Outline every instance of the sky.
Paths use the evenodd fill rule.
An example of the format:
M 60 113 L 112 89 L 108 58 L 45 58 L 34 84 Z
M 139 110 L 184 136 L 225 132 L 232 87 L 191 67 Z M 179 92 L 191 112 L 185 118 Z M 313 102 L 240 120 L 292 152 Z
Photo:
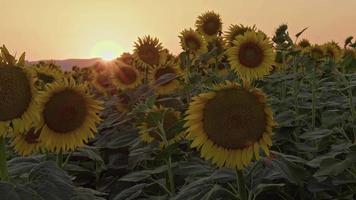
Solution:
M 117 54 L 132 51 L 134 42 L 141 36 L 148 35 L 158 37 L 164 46 L 177 54 L 180 50 L 178 34 L 185 28 L 193 28 L 197 16 L 206 11 L 214 11 L 220 14 L 224 24 L 223 31 L 231 24 L 254 25 L 271 36 L 280 23 L 287 23 L 289 27 L 289 32 L 293 35 L 306 27 L 310 27 L 302 36 L 313 42 L 321 43 L 333 40 L 342 43 L 347 36 L 356 36 L 356 13 L 354 9 L 356 5 L 356 0 L 224 0 L 178 0 L 174 1 L 168 0 L 0 0 L 0 45 L 5 44 L 12 53 L 20 54 L 25 51 L 28 60 L 79 58 L 89 58 L 95 56 L 95 49 L 100 44 L 110 43 L 116 45 Z

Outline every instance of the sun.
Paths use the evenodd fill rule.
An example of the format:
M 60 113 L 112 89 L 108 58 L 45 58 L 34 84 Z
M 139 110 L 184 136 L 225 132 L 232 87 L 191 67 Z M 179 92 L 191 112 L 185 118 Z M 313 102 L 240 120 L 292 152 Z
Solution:
M 108 61 L 112 60 L 116 58 L 123 52 L 122 47 L 115 42 L 113 41 L 107 40 L 105 41 L 100 41 L 96 43 L 93 47 L 91 51 L 91 56 L 94 57 L 98 57 L 103 59 L 104 60 Z

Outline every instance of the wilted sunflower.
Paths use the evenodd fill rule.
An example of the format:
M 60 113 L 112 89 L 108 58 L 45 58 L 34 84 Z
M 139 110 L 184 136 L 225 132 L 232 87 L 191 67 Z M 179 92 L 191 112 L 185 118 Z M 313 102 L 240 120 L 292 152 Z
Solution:
M 13 135 L 11 143 L 17 153 L 23 156 L 27 156 L 34 153 L 39 152 L 43 145 L 39 139 L 40 135 L 40 131 L 36 130 L 35 128 L 31 128 L 30 130 L 23 134 L 24 133 L 18 133 Z
M 231 66 L 242 78 L 251 80 L 254 79 L 258 79 L 270 73 L 272 66 L 273 62 L 274 64 L 275 55 L 272 44 L 269 39 L 265 37 L 262 33 L 258 32 L 249 31 L 242 35 L 237 36 L 234 42 L 235 46 L 231 47 L 227 50 L 228 59 Z
M 216 13 L 212 11 L 207 11 L 209 12 L 204 13 L 198 17 L 197 22 L 196 20 L 196 25 L 198 32 L 200 32 L 204 37 L 207 41 L 209 41 L 215 38 L 219 35 L 221 34 L 222 28 L 222 21 L 219 14 Z
M 141 139 L 145 142 L 150 143 L 154 141 L 158 141 L 161 147 L 167 146 L 166 144 L 170 145 L 182 139 L 184 132 L 177 128 L 180 121 L 180 113 L 171 108 L 159 107 L 154 106 L 148 113 L 143 123 L 138 126 Z M 157 122 L 154 121 L 153 117 L 158 115 L 162 115 L 162 121 L 164 133 L 162 133 L 162 130 L 159 130 Z M 164 143 L 166 139 L 167 143 Z
M 198 33 L 192 29 L 186 29 L 182 31 L 179 37 L 180 38 L 180 42 L 182 49 L 196 55 L 199 55 L 207 52 L 207 44 L 202 36 Z
M 6 136 L 11 126 L 13 133 L 22 133 L 30 128 L 31 128 L 33 122 L 39 121 L 38 108 L 35 99 L 37 92 L 35 85 L 36 80 L 35 74 L 31 69 L 22 67 L 15 65 L 10 64 L 0 63 L 0 136 Z
M 43 142 L 46 148 L 50 151 L 59 152 L 73 150 L 77 147 L 84 145 L 84 142 L 88 142 L 89 139 L 94 138 L 94 134 L 96 133 L 96 126 L 100 121 L 98 114 L 102 109 L 101 102 L 94 100 L 92 96 L 88 93 L 88 89 L 85 84 L 78 84 L 72 79 L 66 79 L 60 82 L 55 82 L 47 86 L 47 90 L 41 93 L 38 100 L 41 110 L 41 124 L 43 124 L 39 139 Z
M 142 79 L 139 71 L 134 67 L 130 65 L 122 64 L 124 65 L 119 65 L 114 68 L 113 71 L 112 76 L 114 83 L 117 87 L 117 88 L 122 90 L 135 88 L 136 87 L 141 83 Z
M 302 39 L 298 44 L 299 47 L 303 48 L 303 49 L 311 46 L 311 45 L 309 41 L 310 40 L 304 39 Z
M 134 48 L 134 52 L 133 56 L 140 66 L 145 68 L 151 66 L 158 65 L 166 60 L 166 55 L 163 51 L 161 44 L 157 38 L 153 38 L 149 36 L 146 36 L 141 39 L 142 38 L 138 38 L 138 42 L 135 42 Z
M 325 44 L 321 47 L 325 50 L 324 51 L 325 55 L 331 59 L 336 60 L 340 59 L 341 55 L 341 51 L 339 46 L 335 43 L 334 42 L 330 42 Z
M 266 96 L 261 90 L 254 88 L 242 87 L 237 84 L 228 82 L 227 84 L 223 84 L 216 87 L 215 91 L 200 94 L 194 97 L 192 102 L 190 103 L 186 118 L 187 121 L 185 125 L 188 133 L 187 138 L 193 141 L 191 146 L 200 149 L 202 157 L 208 160 L 211 159 L 213 163 L 220 167 L 226 167 L 234 169 L 241 169 L 249 164 L 254 156 L 258 160 L 260 157 L 260 147 L 264 150 L 265 154 L 269 156 L 269 148 L 272 144 L 271 137 L 274 124 L 271 108 L 266 105 Z
M 151 68 L 149 72 L 149 79 L 151 83 L 154 87 L 156 94 L 164 95 L 165 94 L 169 94 L 176 90 L 180 85 L 178 78 L 182 76 L 182 74 L 181 70 L 178 65 L 174 62 L 169 62 L 163 65 L 160 65 L 154 68 Z
M 229 47 L 234 46 L 233 41 L 234 43 L 235 38 L 240 35 L 244 35 L 245 32 L 250 31 L 255 31 L 256 33 L 256 27 L 254 26 L 251 27 L 242 25 L 243 24 L 238 25 L 234 24 L 236 25 L 230 25 L 224 36 L 224 38 L 226 42 Z

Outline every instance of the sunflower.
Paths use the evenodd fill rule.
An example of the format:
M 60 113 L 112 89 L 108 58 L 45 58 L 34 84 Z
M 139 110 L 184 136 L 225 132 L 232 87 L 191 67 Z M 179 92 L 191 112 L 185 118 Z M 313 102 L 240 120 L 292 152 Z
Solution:
M 43 142 L 46 148 L 51 151 L 57 152 L 73 150 L 77 147 L 84 145 L 84 142 L 88 142 L 89 139 L 93 138 L 96 131 L 96 126 L 100 121 L 98 114 L 102 109 L 101 102 L 94 100 L 92 96 L 88 93 L 88 89 L 85 84 L 78 84 L 72 79 L 64 79 L 64 81 L 59 82 L 55 82 L 47 86 L 46 91 L 42 92 L 39 97 L 38 100 L 40 107 L 42 129 L 40 135 L 39 140 Z
M 337 60 L 341 58 L 341 52 L 340 48 L 337 44 L 333 42 L 329 42 L 329 43 L 324 44 L 322 47 L 326 56 L 330 58 L 330 59 Z
M 118 100 L 116 104 L 116 107 L 117 111 L 122 113 L 127 112 L 131 109 L 132 98 L 126 93 L 120 93 L 118 96 Z
M 118 59 L 120 61 L 128 65 L 133 65 L 134 61 L 134 59 L 133 55 L 127 52 L 123 53 Z
M 310 42 L 308 42 L 310 41 L 306 39 L 302 39 L 298 44 L 298 46 L 302 48 L 303 49 L 311 46 Z
M 304 53 L 308 54 L 310 56 L 315 59 L 321 59 L 324 55 L 324 50 L 320 45 L 316 44 L 314 45 L 313 45 L 309 47 L 304 50 Z
M 234 46 L 233 41 L 234 43 L 235 38 L 240 35 L 244 35 L 245 32 L 250 31 L 256 31 L 256 27 L 254 26 L 251 27 L 242 25 L 243 24 L 238 25 L 234 24 L 235 25 L 230 25 L 228 29 L 224 35 L 225 42 L 226 42 L 229 47 L 230 47 Z
M 207 41 L 209 41 L 215 38 L 219 35 L 221 34 L 222 28 L 222 21 L 219 14 L 216 13 L 212 11 L 207 11 L 209 12 L 204 13 L 198 17 L 197 22 L 196 20 L 196 25 L 198 32 L 200 32 L 204 37 Z
M 262 33 L 258 32 L 249 31 L 242 35 L 237 36 L 234 42 L 235 46 L 231 47 L 227 50 L 228 59 L 231 66 L 242 78 L 251 80 L 261 78 L 266 75 L 269 74 L 272 68 L 272 64 L 274 63 L 275 55 L 273 48 L 273 46 L 268 38 L 266 38 Z
M 180 85 L 179 80 L 176 79 L 181 76 L 182 76 L 182 74 L 181 70 L 178 65 L 174 62 L 169 62 L 163 65 L 160 65 L 154 68 L 151 68 L 149 72 L 149 79 L 154 87 L 156 94 L 164 95 L 165 94 L 169 94 L 178 89 Z
M 40 66 L 36 66 L 33 68 L 37 75 L 38 80 L 36 85 L 41 88 L 42 87 L 47 84 L 51 83 L 64 77 L 64 75 L 62 72 L 62 71 L 55 69 L 54 68 L 47 65 L 42 65 Z
M 200 94 L 194 97 L 192 102 L 190 103 L 186 118 L 187 138 L 193 141 L 191 147 L 200 149 L 202 157 L 208 160 L 211 159 L 213 163 L 220 167 L 236 168 L 241 169 L 249 164 L 254 156 L 258 160 L 260 157 L 260 147 L 264 150 L 265 154 L 269 156 L 269 148 L 272 144 L 271 137 L 274 124 L 271 108 L 266 105 L 266 96 L 261 90 L 247 86 L 243 87 L 234 83 L 229 82 L 217 86 L 214 91 Z
M 182 31 L 179 37 L 180 38 L 180 42 L 182 49 L 196 55 L 199 55 L 207 52 L 207 44 L 202 36 L 198 33 L 192 29 L 186 29 Z
M 153 38 L 149 36 L 146 36 L 141 39 L 142 38 L 138 38 L 138 42 L 135 42 L 134 49 L 134 53 L 133 55 L 135 59 L 141 67 L 146 68 L 152 66 L 158 65 L 166 60 L 166 55 L 163 50 L 161 44 L 157 38 Z
M 104 94 L 108 94 L 106 93 L 111 90 L 114 87 L 111 78 L 111 74 L 108 72 L 103 72 L 99 73 L 94 73 L 94 79 L 92 81 L 93 86 L 100 92 Z
M 22 133 L 31 128 L 33 122 L 39 121 L 38 107 L 35 101 L 35 97 L 37 96 L 37 91 L 35 87 L 36 77 L 35 79 L 35 74 L 31 69 L 22 67 L 15 64 L 15 65 L 3 63 L 0 63 L 0 136 L 6 136 L 10 129 L 15 133 Z
M 114 83 L 117 87 L 117 88 L 122 90 L 135 88 L 136 87 L 141 83 L 142 79 L 139 71 L 134 67 L 130 65 L 123 64 L 117 66 L 113 69 L 112 76 Z
M 39 139 L 40 135 L 40 131 L 35 129 L 36 128 L 32 128 L 24 134 L 15 134 L 12 139 L 11 144 L 14 148 L 17 153 L 23 156 L 27 156 L 34 153 L 39 152 L 43 146 L 43 145 Z
M 170 108 L 161 107 L 154 106 L 148 113 L 143 122 L 138 126 L 141 139 L 146 143 L 150 143 L 154 141 L 158 141 L 161 147 L 165 147 L 166 145 L 170 145 L 177 142 L 183 138 L 184 132 L 177 128 L 180 121 L 180 113 Z M 152 116 L 162 116 L 162 120 L 163 130 L 159 130 L 158 125 L 155 121 Z

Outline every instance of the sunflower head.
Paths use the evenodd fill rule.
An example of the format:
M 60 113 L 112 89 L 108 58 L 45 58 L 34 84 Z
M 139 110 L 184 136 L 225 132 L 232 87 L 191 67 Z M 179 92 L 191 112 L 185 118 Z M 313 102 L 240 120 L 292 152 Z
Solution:
M 227 83 L 216 87 L 215 91 L 204 93 L 194 97 L 187 112 L 185 127 L 189 128 L 187 138 L 193 141 L 192 146 L 201 150 L 201 155 L 206 159 L 212 159 L 212 162 L 220 167 L 236 168 L 241 169 L 249 164 L 253 157 L 260 159 L 260 148 L 262 148 L 268 156 L 269 152 L 268 147 L 272 145 L 271 138 L 274 123 L 271 110 L 266 104 L 266 97 L 262 91 L 255 88 L 243 87 L 234 83 Z
M 32 125 L 32 123 L 38 121 L 39 118 L 38 113 L 38 109 L 37 105 L 34 100 L 37 95 L 37 91 L 35 87 L 36 77 L 35 79 L 35 74 L 32 69 L 21 67 L 16 64 L 12 64 L 0 63 L 0 137 L 6 135 L 11 127 L 14 133 L 24 132 L 24 131 L 29 129 Z
M 196 22 L 196 27 L 198 31 L 199 32 L 203 35 L 207 41 L 209 41 L 214 38 L 221 34 L 222 28 L 222 21 L 219 14 L 216 13 L 212 11 L 208 11 L 208 12 L 201 14 L 203 15 L 198 16 L 198 18 Z
M 159 38 L 153 38 L 149 36 L 145 36 L 142 38 L 138 38 L 138 42 L 135 43 L 134 48 L 134 55 L 133 55 L 135 59 L 142 67 L 147 67 L 157 65 L 165 61 L 166 58 L 164 53 L 163 52 L 161 44 L 158 39 Z
M 47 65 L 41 65 L 33 67 L 34 71 L 36 72 L 37 78 L 36 86 L 40 89 L 44 89 L 42 88 L 47 84 L 49 84 L 57 80 L 57 81 L 64 77 L 64 76 L 63 72 Z
M 324 55 L 324 50 L 320 45 L 316 44 L 314 45 L 313 45 L 306 49 L 306 52 L 313 58 L 317 60 L 322 58 Z
M 155 106 L 151 109 L 150 109 L 141 125 L 137 126 L 140 130 L 140 136 L 143 141 L 149 143 L 153 141 L 159 142 L 161 146 L 166 146 L 174 143 L 182 139 L 183 134 L 182 129 L 177 127 L 180 121 L 180 113 L 170 108 L 158 107 Z M 160 122 L 163 130 L 158 129 Z
M 203 37 L 197 32 L 192 29 L 186 29 L 182 31 L 179 37 L 180 39 L 180 43 L 182 47 L 183 50 L 187 51 L 196 55 L 199 55 L 206 52 L 207 50 L 207 45 Z
M 96 89 L 100 92 L 104 94 L 105 94 L 113 88 L 113 83 L 111 78 L 111 74 L 108 72 L 104 72 L 100 73 L 95 73 L 93 78 L 92 83 L 95 88 Z
M 134 61 L 134 59 L 133 55 L 127 52 L 123 53 L 118 59 L 120 61 L 124 63 L 125 64 L 129 65 L 133 65 Z
M 251 27 L 242 25 L 243 24 L 238 25 L 234 24 L 235 25 L 230 25 L 224 36 L 224 38 L 228 46 L 230 47 L 234 45 L 233 43 L 236 37 L 240 35 L 244 35 L 246 31 L 256 31 L 256 27 L 254 26 Z
M 125 65 L 119 65 L 113 69 L 113 72 L 112 77 L 114 81 L 114 83 L 118 88 L 122 90 L 135 88 L 136 87 L 141 83 L 141 76 L 139 70 L 138 70 L 134 67 L 133 66 L 124 64 Z
M 234 42 L 235 46 L 231 47 L 227 50 L 228 59 L 232 68 L 244 79 L 256 79 L 261 78 L 266 75 L 270 73 L 275 56 L 273 47 L 271 42 L 262 34 L 258 32 L 249 31 L 243 35 L 237 36 Z
M 12 139 L 11 143 L 17 153 L 23 156 L 27 156 L 40 151 L 40 150 L 43 146 L 43 145 L 39 138 L 40 136 L 40 131 L 35 129 L 36 128 L 31 128 L 30 130 L 25 133 L 21 133 L 15 134 L 12 138 Z
M 177 79 L 182 76 L 182 74 L 181 70 L 178 65 L 174 62 L 168 62 L 163 65 L 160 65 L 154 68 L 151 68 L 149 72 L 149 76 L 148 76 L 150 81 L 153 86 L 156 93 L 161 95 L 173 93 L 172 92 L 179 88 L 180 84 L 178 80 Z
M 48 85 L 47 90 L 40 95 L 38 100 L 41 110 L 41 122 L 43 126 L 39 139 L 44 142 L 44 144 L 48 150 L 58 152 L 72 150 L 79 146 L 83 146 L 85 142 L 94 137 L 96 130 L 96 126 L 100 121 L 98 114 L 102 109 L 101 102 L 94 100 L 92 96 L 88 93 L 88 89 L 86 85 L 82 84 L 78 84 L 72 79 L 64 79 L 64 81 L 51 83 L 53 84 Z
M 302 39 L 298 44 L 299 47 L 303 48 L 303 49 L 311 46 L 311 45 L 309 41 L 310 40 L 304 39 Z
M 322 47 L 324 50 L 325 55 L 331 59 L 336 60 L 338 60 L 341 56 L 341 52 L 340 48 L 337 44 L 333 42 L 330 42 L 325 44 Z
M 127 112 L 131 109 L 131 105 L 132 101 L 131 103 L 132 100 L 131 96 L 126 93 L 120 93 L 118 96 L 118 100 L 116 106 L 117 111 L 122 113 Z

